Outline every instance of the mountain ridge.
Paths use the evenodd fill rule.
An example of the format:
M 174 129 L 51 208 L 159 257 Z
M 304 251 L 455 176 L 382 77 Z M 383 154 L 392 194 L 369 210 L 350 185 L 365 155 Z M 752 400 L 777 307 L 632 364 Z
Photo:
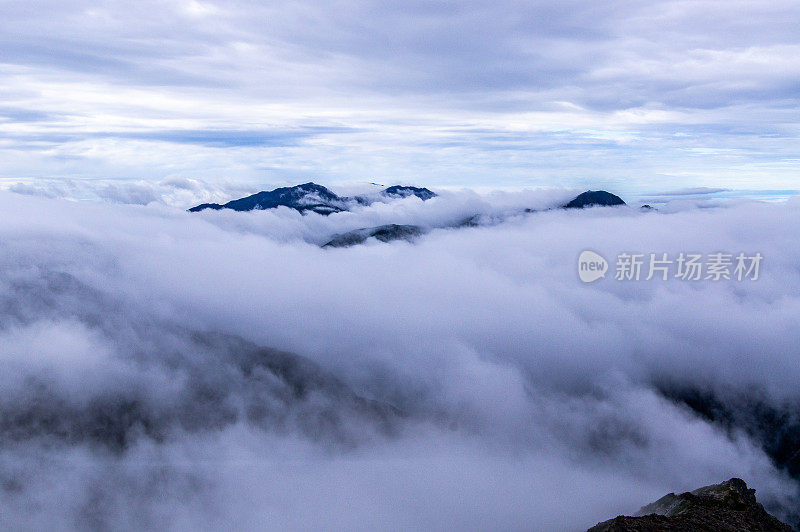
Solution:
M 281 187 L 268 191 L 261 191 L 246 197 L 235 199 L 223 204 L 213 203 L 204 203 L 188 209 L 189 212 L 199 212 L 207 209 L 216 210 L 229 209 L 240 212 L 271 209 L 283 206 L 294 209 L 302 213 L 313 212 L 324 215 L 347 211 L 355 204 L 364 205 L 369 205 L 373 200 L 367 196 L 357 196 L 351 197 L 339 196 L 324 186 L 311 182 L 289 187 Z M 427 188 L 401 185 L 394 185 L 381 190 L 380 195 L 387 198 L 396 199 L 414 196 L 426 201 L 438 195 Z
M 188 212 L 199 212 L 207 209 L 214 210 L 228 209 L 240 212 L 271 209 L 283 206 L 296 210 L 302 214 L 313 212 L 326 216 L 334 213 L 345 212 L 356 206 L 368 206 L 377 201 L 381 201 L 380 197 L 392 200 L 407 198 L 413 196 L 425 201 L 437 197 L 436 193 L 426 188 L 407 185 L 394 185 L 384 188 L 378 193 L 379 197 L 365 195 L 339 196 L 324 186 L 311 182 L 289 187 L 282 187 L 267 191 L 263 191 L 222 204 L 214 203 L 206 203 L 190 208 Z M 475 227 L 481 225 L 480 214 L 468 217 L 456 224 L 446 224 L 434 227 L 425 227 L 413 224 L 391 223 L 355 229 L 331 235 L 321 246 L 325 248 L 347 247 L 363 243 L 371 238 L 384 242 L 403 240 L 411 242 L 434 228 L 452 228 Z M 590 207 L 602 207 L 627 205 L 620 197 L 603 190 L 589 190 L 578 195 L 570 201 L 561 205 L 561 209 L 582 209 Z M 534 213 L 538 210 L 527 208 L 518 213 Z M 544 210 L 550 210 L 558 207 L 552 207 Z
M 586 532 L 674 532 L 694 530 L 702 530 L 722 532 L 737 532 L 747 530 L 767 532 L 791 532 L 792 528 L 767 512 L 761 504 L 757 502 L 755 495 L 756 490 L 749 488 L 743 479 L 733 478 L 719 484 L 711 485 L 678 495 L 671 493 L 643 507 L 633 516 L 621 516 L 599 523 Z

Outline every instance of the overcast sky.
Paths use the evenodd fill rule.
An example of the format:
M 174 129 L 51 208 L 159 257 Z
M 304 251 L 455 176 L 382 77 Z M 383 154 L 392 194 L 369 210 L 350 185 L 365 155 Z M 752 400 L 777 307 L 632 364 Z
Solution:
M 184 178 L 243 183 L 258 187 L 312 180 L 326 184 L 354 181 L 403 182 L 430 186 L 511 187 L 527 186 L 600 187 L 620 192 L 652 192 L 699 186 L 744 189 L 795 189 L 800 155 L 798 104 L 800 97 L 800 9 L 795 1 L 525 1 L 306 1 L 300 2 L 212 1 L 0 1 L 0 187 L 48 179 L 153 180 Z

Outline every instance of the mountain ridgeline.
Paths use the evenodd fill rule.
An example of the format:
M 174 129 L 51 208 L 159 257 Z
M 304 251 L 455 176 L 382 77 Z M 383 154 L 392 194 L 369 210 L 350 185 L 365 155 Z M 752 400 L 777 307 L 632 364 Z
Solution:
M 738 478 L 733 478 L 725 482 L 700 488 L 696 490 L 678 495 L 671 493 L 654 502 L 643 507 L 633 516 L 620 516 L 596 525 L 587 532 L 663 532 L 696 531 L 733 532 L 748 531 L 777 532 L 791 532 L 792 528 L 767 512 L 761 504 L 757 502 L 754 489 L 750 489 L 744 481 Z
M 423 201 L 430 200 L 438 196 L 435 192 L 423 187 L 395 185 L 384 188 L 377 195 L 339 196 L 324 186 L 310 182 L 304 184 L 261 192 L 222 204 L 206 203 L 190 208 L 189 212 L 197 212 L 207 210 L 221 210 L 248 211 L 274 209 L 280 207 L 286 207 L 304 214 L 311 212 L 325 216 L 337 213 L 349 211 L 357 207 L 368 206 L 373 203 L 397 200 L 413 196 Z M 346 247 L 363 243 L 370 239 L 385 242 L 397 240 L 411 241 L 428 232 L 429 228 L 413 225 L 392 223 L 373 227 L 363 227 L 344 233 L 334 235 L 323 247 L 329 248 Z M 590 207 L 605 207 L 626 205 L 620 197 L 605 191 L 594 191 L 590 190 L 580 194 L 567 203 L 559 207 L 565 209 L 582 209 Z M 472 227 L 481 225 L 478 215 L 474 215 L 451 228 Z M 532 209 L 524 209 L 526 213 L 537 212 Z
M 366 196 L 341 197 L 323 186 L 311 182 L 289 187 L 277 188 L 271 191 L 264 191 L 242 198 L 230 201 L 224 204 L 206 203 L 190 208 L 189 212 L 196 212 L 208 209 L 216 210 L 227 209 L 238 211 L 246 211 L 272 209 L 282 206 L 297 210 L 302 213 L 313 212 L 318 214 L 327 215 L 338 212 L 348 211 L 353 205 L 369 205 L 373 200 Z M 426 188 L 408 186 L 394 185 L 379 192 L 381 196 L 390 199 L 395 199 L 416 196 L 424 201 L 436 197 L 435 193 Z

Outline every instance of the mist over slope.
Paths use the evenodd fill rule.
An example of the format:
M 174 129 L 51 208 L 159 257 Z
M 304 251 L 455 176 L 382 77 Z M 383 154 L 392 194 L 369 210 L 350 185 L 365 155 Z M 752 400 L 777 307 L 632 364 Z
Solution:
M 0 527 L 99 529 L 330 528 L 463 529 L 582 529 L 664 495 L 739 476 L 758 491 L 759 501 L 782 518 L 796 517 L 800 499 L 790 452 L 782 464 L 769 455 L 769 432 L 742 405 L 741 394 L 756 394 L 763 406 L 786 413 L 800 402 L 800 330 L 800 201 L 776 205 L 742 201 L 707 209 L 685 208 L 646 212 L 627 207 L 523 212 L 565 204 L 575 191 L 540 191 L 485 195 L 449 191 L 427 201 L 410 197 L 323 216 L 280 208 L 268 211 L 190 213 L 164 206 L 89 204 L 0 192 L 0 364 Z M 586 248 L 613 260 L 619 253 L 760 252 L 765 258 L 758 281 L 602 281 L 585 285 L 577 279 L 576 260 Z M 387 224 L 413 224 L 427 229 L 414 243 L 369 241 L 349 248 L 320 248 L 334 234 Z M 725 424 L 688 403 L 683 388 L 709 396 L 735 414 Z M 444 228 L 477 215 L 477 227 Z

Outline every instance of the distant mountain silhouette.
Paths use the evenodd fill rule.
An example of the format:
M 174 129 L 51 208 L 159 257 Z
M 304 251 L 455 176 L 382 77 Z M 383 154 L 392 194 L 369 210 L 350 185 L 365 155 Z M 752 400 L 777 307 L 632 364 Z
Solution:
M 223 204 L 207 203 L 193 207 L 188 211 L 196 212 L 208 209 L 216 210 L 229 209 L 236 211 L 246 211 L 271 209 L 283 206 L 296 210 L 302 213 L 313 212 L 324 215 L 346 211 L 358 206 L 365 206 L 382 201 L 381 197 L 391 199 L 401 199 L 413 196 L 425 201 L 437 196 L 433 191 L 423 187 L 396 185 L 386 187 L 377 194 L 349 197 L 339 196 L 323 186 L 311 182 L 300 185 L 277 188 L 271 191 L 264 191 Z M 430 227 L 423 227 L 416 225 L 388 224 L 357 229 L 332 236 L 322 247 L 346 247 L 361 244 L 371 238 L 384 242 L 399 240 L 413 241 L 433 228 L 466 228 L 501 222 L 504 217 L 492 217 L 488 221 L 480 214 L 473 214 L 456 223 L 446 223 Z M 590 190 L 580 194 L 560 208 L 577 209 L 594 206 L 608 206 L 625 205 L 624 201 L 616 195 L 603 190 L 595 191 Z M 536 213 L 535 209 L 524 209 L 516 213 Z
M 436 194 L 427 188 L 420 187 L 395 185 L 389 187 L 382 191 L 382 195 L 390 197 L 398 197 L 403 198 L 411 196 L 416 196 L 424 201 L 437 196 Z
M 197 212 L 208 209 L 214 210 L 229 209 L 237 211 L 266 210 L 283 206 L 297 210 L 302 213 L 310 211 L 325 215 L 349 210 L 352 205 L 357 204 L 365 205 L 370 203 L 369 198 L 361 196 L 352 198 L 339 196 L 323 186 L 311 182 L 289 187 L 283 187 L 268 191 L 264 191 L 242 198 L 230 201 L 224 204 L 206 203 L 190 208 L 189 212 Z M 404 198 L 412 195 L 424 200 L 436 197 L 435 193 L 426 188 L 408 186 L 394 185 L 380 192 L 382 196 L 390 198 Z
M 245 211 L 271 209 L 283 206 L 294 209 L 302 213 L 313 212 L 324 215 L 345 211 L 356 205 L 368 205 L 377 199 L 373 196 L 340 197 L 322 185 L 310 182 L 301 185 L 277 188 L 271 191 L 264 191 L 242 198 L 230 201 L 224 204 L 206 203 L 190 208 L 189 212 L 196 212 L 208 209 L 214 210 L 229 209 L 237 211 Z M 580 194 L 562 207 L 568 209 L 575 209 L 596 206 L 614 206 L 627 204 L 619 197 L 606 191 L 590 191 Z M 438 196 L 428 188 L 402 185 L 392 185 L 379 192 L 382 197 L 393 199 L 405 198 L 413 196 L 425 201 Z M 529 208 L 524 212 L 535 212 Z
M 347 202 L 323 186 L 311 182 L 291 187 L 283 187 L 268 191 L 264 191 L 220 205 L 213 203 L 199 205 L 190 209 L 189 212 L 196 212 L 208 209 L 231 209 L 237 211 L 245 211 L 271 209 L 283 206 L 295 209 L 301 212 L 311 211 L 326 215 L 336 212 L 347 210 Z
M 619 197 L 606 191 L 591 191 L 591 190 L 580 194 L 562 207 L 569 209 L 583 208 L 593 206 L 608 206 L 625 205 L 626 203 Z
M 370 228 L 363 228 L 334 236 L 329 242 L 323 245 L 323 247 L 347 247 L 363 243 L 370 238 L 375 238 L 382 242 L 387 242 L 395 240 L 401 240 L 411 241 L 425 232 L 421 227 L 413 225 L 389 224 Z

